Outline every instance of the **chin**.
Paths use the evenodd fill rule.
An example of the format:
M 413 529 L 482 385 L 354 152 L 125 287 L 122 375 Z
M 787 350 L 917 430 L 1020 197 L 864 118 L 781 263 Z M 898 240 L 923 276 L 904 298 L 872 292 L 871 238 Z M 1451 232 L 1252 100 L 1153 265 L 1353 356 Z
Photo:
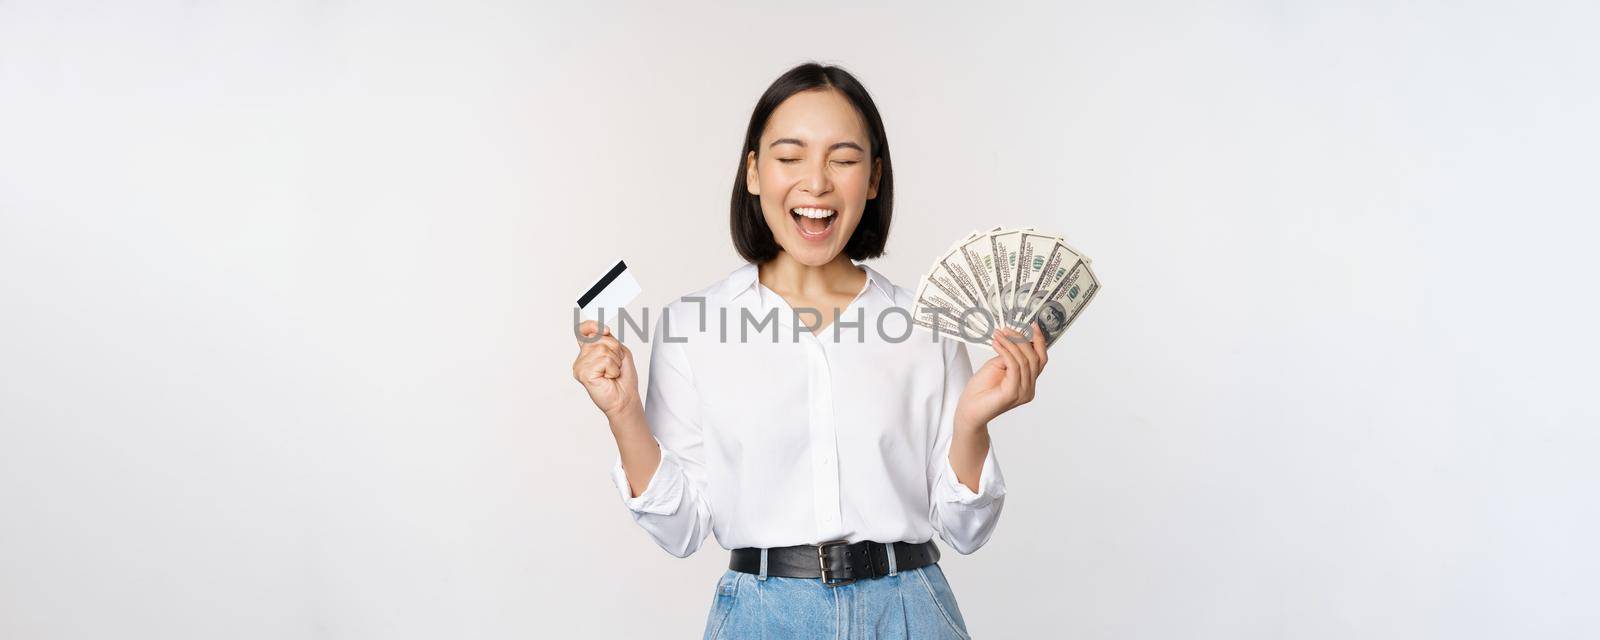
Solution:
M 832 261 L 840 254 L 840 250 L 833 250 L 811 247 L 801 247 L 797 250 L 791 250 L 786 247 L 785 251 L 798 262 L 807 266 L 815 267 L 825 265 Z

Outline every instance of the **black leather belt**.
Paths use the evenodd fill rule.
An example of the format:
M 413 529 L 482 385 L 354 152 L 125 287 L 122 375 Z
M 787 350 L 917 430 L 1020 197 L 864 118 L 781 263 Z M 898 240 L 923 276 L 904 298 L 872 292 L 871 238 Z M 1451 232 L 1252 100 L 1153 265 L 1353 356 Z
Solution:
M 767 575 L 782 577 L 821 578 L 825 586 L 836 587 L 858 580 L 887 576 L 889 568 L 887 544 L 870 541 L 848 543 L 843 539 L 816 544 L 768 548 Z M 897 571 L 907 571 L 937 563 L 940 557 L 939 551 L 933 540 L 920 543 L 897 542 L 893 544 Z M 759 575 L 761 567 L 761 548 L 739 548 L 731 551 L 730 570 Z

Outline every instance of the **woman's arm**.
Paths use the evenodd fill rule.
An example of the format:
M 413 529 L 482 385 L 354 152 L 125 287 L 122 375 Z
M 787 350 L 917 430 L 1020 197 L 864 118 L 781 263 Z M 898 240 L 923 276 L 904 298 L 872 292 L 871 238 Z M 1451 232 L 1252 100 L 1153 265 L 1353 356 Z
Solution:
M 989 435 L 988 422 L 1007 411 L 1032 400 L 1037 379 L 1048 359 L 1042 334 L 1035 322 L 1029 340 L 1014 332 L 997 332 L 992 343 L 997 355 L 973 374 L 964 343 L 958 344 L 954 358 L 947 366 L 945 410 L 950 416 L 941 418 L 941 430 L 949 429 L 950 441 L 944 473 L 948 477 L 938 488 L 934 502 L 937 524 L 942 524 L 946 540 L 961 553 L 970 553 L 986 542 L 998 520 L 1005 491 Z
M 639 398 L 637 374 L 630 350 L 611 334 L 610 327 L 603 327 L 594 320 L 586 320 L 577 327 L 580 351 L 573 364 L 573 375 L 585 388 L 594 403 L 608 419 L 630 483 L 633 487 L 645 486 L 657 467 L 660 456 L 659 446 L 651 435 L 642 403 Z M 635 497 L 641 491 L 632 491 L 628 497 Z
M 987 424 L 965 425 L 957 423 L 953 425 L 953 434 L 949 458 L 958 482 L 976 494 L 979 489 L 979 479 L 985 459 L 990 449 L 990 436 Z
M 703 433 L 700 419 L 698 393 L 683 343 L 665 341 L 666 315 L 682 312 L 680 304 L 669 304 L 662 310 L 663 318 L 654 328 L 647 390 L 641 410 L 608 415 L 620 454 L 611 472 L 620 497 L 638 525 L 662 548 L 675 557 L 686 557 L 698 550 L 711 530 L 711 509 L 706 488 Z M 688 318 L 679 318 L 670 325 L 688 326 Z
M 941 476 L 934 481 L 932 519 L 947 542 L 959 552 L 968 555 L 987 542 L 996 525 L 1004 502 L 1005 487 L 989 435 L 988 423 L 1006 411 L 1031 401 L 1034 395 L 1034 384 L 1047 361 L 1046 346 L 1035 322 L 1029 341 L 1014 332 L 997 333 L 992 344 L 997 354 L 974 374 L 964 343 L 957 343 L 947 356 L 945 391 L 939 427 L 939 447 L 946 459 L 929 465 Z
M 649 425 L 642 410 L 618 417 L 608 417 L 612 433 L 616 441 L 622 466 L 625 470 L 627 482 L 630 490 L 628 498 L 638 497 L 648 485 L 659 464 L 661 457 L 661 449 L 650 431 Z
M 973 553 L 987 542 L 996 526 L 1004 504 L 1005 483 L 988 436 L 987 425 L 956 419 L 962 395 L 973 375 L 965 343 L 948 340 L 945 344 L 945 372 L 944 387 L 933 450 L 927 465 L 930 485 L 930 520 L 938 534 L 950 547 L 963 554 Z

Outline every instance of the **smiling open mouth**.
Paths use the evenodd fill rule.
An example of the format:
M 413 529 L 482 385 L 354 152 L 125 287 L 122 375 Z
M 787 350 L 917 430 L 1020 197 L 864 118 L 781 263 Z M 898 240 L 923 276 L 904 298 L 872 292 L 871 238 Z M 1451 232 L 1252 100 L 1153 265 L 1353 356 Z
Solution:
M 798 207 L 790 210 L 790 212 L 798 230 L 803 237 L 809 240 L 822 240 L 830 236 L 832 225 L 836 217 L 836 211 L 829 209 L 802 207 Z

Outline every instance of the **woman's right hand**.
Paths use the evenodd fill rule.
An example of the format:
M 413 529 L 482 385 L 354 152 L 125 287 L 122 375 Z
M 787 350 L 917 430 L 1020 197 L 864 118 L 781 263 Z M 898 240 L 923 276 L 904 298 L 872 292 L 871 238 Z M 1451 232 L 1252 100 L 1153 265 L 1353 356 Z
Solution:
M 579 327 L 579 353 L 573 364 L 573 375 L 585 388 L 594 404 L 615 424 L 622 417 L 643 413 L 639 396 L 637 376 L 630 350 L 612 335 L 609 328 L 604 328 L 598 339 L 593 339 L 600 328 L 595 320 L 585 320 Z

